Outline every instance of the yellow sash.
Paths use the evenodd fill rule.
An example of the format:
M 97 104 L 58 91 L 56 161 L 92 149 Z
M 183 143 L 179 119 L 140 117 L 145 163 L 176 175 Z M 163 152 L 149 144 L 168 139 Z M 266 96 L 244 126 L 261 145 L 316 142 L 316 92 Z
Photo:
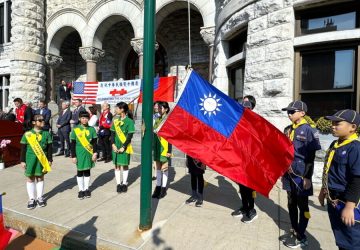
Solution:
M 160 141 L 161 146 L 163 147 L 163 151 L 161 152 L 161 156 L 167 157 L 168 149 L 168 143 L 164 138 L 160 137 L 158 137 Z
M 114 125 L 116 133 L 118 137 L 122 144 L 124 144 L 126 140 L 126 136 L 125 135 L 121 129 L 120 126 L 122 126 L 124 124 L 123 121 L 116 119 L 118 120 L 114 120 Z M 129 154 L 133 154 L 133 149 L 131 144 L 129 143 L 125 152 Z
M 36 134 L 35 134 L 31 132 L 27 132 L 26 131 L 25 136 L 28 142 L 35 154 L 39 161 L 43 167 L 43 168 L 42 172 L 45 173 L 52 171 L 48 160 L 36 137 L 37 137 Z
M 76 135 L 80 142 L 83 147 L 92 155 L 93 155 L 93 148 L 89 141 L 87 140 L 86 135 L 86 131 L 89 131 L 87 130 L 83 131 L 79 128 L 74 128 L 75 135 Z
M 295 134 L 295 130 L 299 127 L 304 124 L 308 124 L 306 120 L 304 119 L 303 119 L 297 124 L 292 124 L 292 130 L 290 134 L 290 137 L 289 137 L 292 142 L 294 139 Z

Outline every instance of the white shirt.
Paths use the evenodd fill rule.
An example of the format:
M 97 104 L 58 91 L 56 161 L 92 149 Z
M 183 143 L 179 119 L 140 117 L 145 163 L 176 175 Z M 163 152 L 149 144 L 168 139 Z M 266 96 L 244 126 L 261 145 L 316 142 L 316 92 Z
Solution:
M 98 119 L 97 115 L 92 115 L 88 123 L 89 126 L 96 126 Z

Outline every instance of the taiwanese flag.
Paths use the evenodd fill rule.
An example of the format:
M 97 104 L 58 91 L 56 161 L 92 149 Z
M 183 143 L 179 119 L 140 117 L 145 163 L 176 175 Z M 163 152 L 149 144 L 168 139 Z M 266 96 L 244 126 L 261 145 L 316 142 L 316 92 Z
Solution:
M 154 79 L 154 94 L 153 101 L 159 101 L 174 102 L 174 92 L 175 88 L 176 78 L 175 76 L 171 76 L 169 77 L 158 77 Z M 137 102 L 142 103 L 142 87 L 141 89 L 140 95 L 138 100 L 139 101 Z
M 205 80 L 194 71 L 190 71 L 186 77 L 184 87 L 176 105 L 158 129 L 157 133 L 181 150 L 192 157 L 198 159 L 219 173 L 233 180 L 257 191 L 267 197 L 274 184 L 288 169 L 293 159 L 294 151 L 291 141 L 280 131 L 274 126 L 263 118 L 230 98 Z
M 0 194 L 0 250 L 2 250 L 6 248 L 6 246 L 7 246 L 12 234 L 6 229 L 5 230 L 4 223 L 3 215 L 2 204 L 2 194 Z

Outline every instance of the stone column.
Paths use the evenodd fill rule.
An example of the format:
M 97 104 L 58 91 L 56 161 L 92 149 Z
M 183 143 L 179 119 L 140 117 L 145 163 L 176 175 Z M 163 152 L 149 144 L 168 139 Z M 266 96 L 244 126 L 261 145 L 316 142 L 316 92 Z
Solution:
M 79 52 L 83 59 L 86 61 L 87 65 L 87 81 L 97 81 L 97 75 L 96 64 L 99 59 L 105 56 L 105 51 L 94 47 L 80 47 L 79 50 Z
M 63 62 L 63 58 L 61 56 L 57 56 L 52 54 L 46 54 L 46 60 L 47 64 L 49 67 L 49 72 L 50 70 L 49 77 L 50 75 L 49 83 L 47 91 L 48 94 L 49 92 L 49 96 L 50 102 L 55 102 L 55 92 L 56 88 L 55 77 L 55 69 Z
M 13 52 L 10 58 L 10 69 L 11 75 L 10 86 L 9 105 L 13 105 L 12 100 L 17 97 L 21 97 L 25 101 L 31 101 L 37 104 L 37 102 L 45 97 L 45 70 L 46 70 L 44 54 L 45 50 L 45 43 L 44 34 L 45 30 L 44 21 L 44 0 L 16 0 L 12 2 L 12 12 L 11 17 L 12 35 L 11 39 Z
M 214 42 L 215 38 L 215 26 L 211 26 L 213 27 L 201 27 L 200 33 L 202 37 L 205 42 L 209 47 L 209 82 L 212 82 L 213 61 Z
M 130 43 L 136 53 L 138 54 L 139 58 L 139 78 L 142 79 L 143 75 L 143 38 L 133 38 Z

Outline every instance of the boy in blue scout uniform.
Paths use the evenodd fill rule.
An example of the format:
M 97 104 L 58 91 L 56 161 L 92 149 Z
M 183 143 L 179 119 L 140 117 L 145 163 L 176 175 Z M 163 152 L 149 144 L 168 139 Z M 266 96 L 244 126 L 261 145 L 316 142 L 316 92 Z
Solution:
M 319 200 L 322 206 L 326 197 L 327 199 L 327 207 L 330 221 L 337 245 L 341 249 L 360 249 L 360 213 L 359 209 L 360 189 L 360 144 L 356 131 L 360 124 L 360 116 L 356 111 L 347 109 L 339 111 L 332 116 L 326 116 L 327 119 L 332 121 L 332 126 L 333 136 L 340 138 L 336 141 L 332 142 L 325 158 L 323 178 L 323 185 L 319 195 Z
M 290 248 L 295 248 L 307 246 L 308 242 L 305 233 L 310 216 L 308 201 L 308 197 L 313 194 L 312 181 L 313 170 L 314 166 L 315 152 L 321 148 L 316 129 L 312 128 L 306 121 L 304 117 L 307 111 L 307 105 L 301 101 L 294 101 L 289 104 L 288 107 L 282 109 L 283 111 L 287 111 L 288 116 L 292 123 L 288 135 L 290 139 L 293 143 L 295 152 L 294 159 L 288 171 L 282 178 L 283 184 L 283 189 L 287 190 L 289 215 L 292 227 L 289 234 L 287 234 L 280 236 L 280 240 L 284 242 L 284 245 Z

